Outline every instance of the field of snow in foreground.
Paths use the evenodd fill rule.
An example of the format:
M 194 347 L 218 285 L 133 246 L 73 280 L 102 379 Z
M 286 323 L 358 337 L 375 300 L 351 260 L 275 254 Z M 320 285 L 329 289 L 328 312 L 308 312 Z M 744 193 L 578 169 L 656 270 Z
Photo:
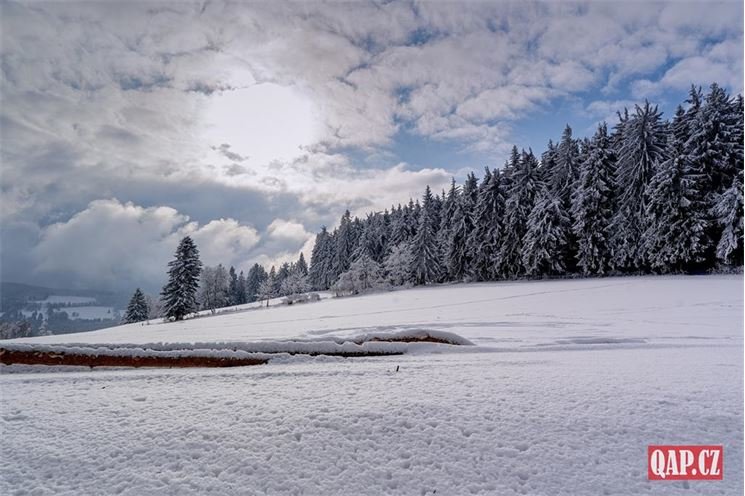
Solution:
M 228 369 L 121 369 L 60 371 L 43 367 L 2 367 L 0 494 L 403 494 L 427 495 L 496 494 L 743 494 L 743 276 L 699 277 L 655 277 L 460 285 L 417 289 L 199 318 L 181 323 L 125 326 L 82 334 L 17 340 L 21 343 L 122 344 L 264 341 L 293 338 L 319 340 L 378 332 L 428 330 L 452 332 L 470 340 L 478 346 L 431 346 L 409 355 L 376 358 L 282 357 L 263 366 Z M 649 444 L 724 444 L 724 481 L 649 482 L 646 473 L 646 449 Z

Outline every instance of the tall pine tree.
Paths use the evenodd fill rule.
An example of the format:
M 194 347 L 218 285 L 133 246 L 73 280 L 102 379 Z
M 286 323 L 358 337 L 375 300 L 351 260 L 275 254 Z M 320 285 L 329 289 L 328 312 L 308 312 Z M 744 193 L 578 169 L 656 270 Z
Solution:
M 635 112 L 623 125 L 622 143 L 618 153 L 616 188 L 619 194 L 617 209 L 610 227 L 611 236 L 612 262 L 615 268 L 622 271 L 631 271 L 644 268 L 645 262 L 641 248 L 642 235 L 646 228 L 646 200 L 645 191 L 657 165 L 665 159 L 666 139 L 666 129 L 658 108 L 647 101 L 643 106 L 635 105 Z
M 699 167 L 691 162 L 684 151 L 684 144 L 688 138 L 688 128 L 685 111 L 679 106 L 671 127 L 672 131 L 668 139 L 666 159 L 660 163 L 645 192 L 647 200 L 646 215 L 646 228 L 641 241 L 646 259 L 652 269 L 659 272 L 701 270 L 706 259 L 706 252 L 711 243 L 708 238 L 707 227 L 709 225 L 703 189 L 707 182 Z
M 131 298 L 127 307 L 125 315 L 123 319 L 123 323 L 134 323 L 144 321 L 148 319 L 148 306 L 145 297 L 140 288 L 137 288 Z
M 524 152 L 518 156 L 515 147 L 507 171 L 509 182 L 505 204 L 504 233 L 499 251 L 495 260 L 499 277 L 508 278 L 517 278 L 524 274 L 522 257 L 523 241 L 528 225 L 528 218 L 533 208 L 540 185 L 538 163 L 532 151 Z
M 451 221 L 451 225 L 447 247 L 446 267 L 449 278 L 454 281 L 461 281 L 469 279 L 472 275 L 472 265 L 471 254 L 468 248 L 468 240 L 472 230 L 473 226 L 469 205 L 472 192 L 465 193 L 456 200 L 455 209 Z
M 434 216 L 432 210 L 433 197 L 429 186 L 427 186 L 423 198 L 423 203 L 421 209 L 417 231 L 412 243 L 412 274 L 416 284 L 424 284 L 438 282 L 442 274 L 442 270 L 439 253 L 437 247 L 436 227 Z
M 168 274 L 169 278 L 161 293 L 164 305 L 164 315 L 168 318 L 172 318 L 176 320 L 182 320 L 187 314 L 197 311 L 197 293 L 202 266 L 199 256 L 199 250 L 191 238 L 187 236 L 182 239 L 177 248 L 174 259 L 168 264 L 169 268 Z
M 570 229 L 570 220 L 563 207 L 561 198 L 557 196 L 545 185 L 539 182 L 539 190 L 534 208 L 530 212 L 527 223 L 527 229 L 522 244 L 522 262 L 526 276 L 539 277 L 546 275 L 560 275 L 565 273 L 566 269 L 565 265 L 568 236 Z
M 489 280 L 496 277 L 493 261 L 498 252 L 501 239 L 505 202 L 504 194 L 502 188 L 502 175 L 497 171 L 492 172 L 487 168 L 479 190 L 474 216 L 474 226 L 468 241 L 468 248 L 472 258 L 473 276 L 478 280 Z
M 578 266 L 584 275 L 605 275 L 610 269 L 609 225 L 613 215 L 613 200 L 614 168 L 615 162 L 606 126 L 604 122 L 598 128 L 590 144 L 587 159 L 580 165 L 580 175 L 572 199 L 572 216 L 574 220 L 572 228 L 577 244 L 576 260 Z
M 309 270 L 309 282 L 312 289 L 319 290 L 328 289 L 333 282 L 333 270 L 334 248 L 332 238 L 324 225 L 321 230 L 317 235 L 311 255 L 311 264 Z

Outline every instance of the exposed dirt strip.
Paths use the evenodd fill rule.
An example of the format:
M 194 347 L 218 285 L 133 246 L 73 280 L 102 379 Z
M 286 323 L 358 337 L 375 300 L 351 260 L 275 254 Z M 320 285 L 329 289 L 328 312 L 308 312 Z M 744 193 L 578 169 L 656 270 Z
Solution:
M 150 355 L 138 356 L 103 354 L 99 355 L 62 352 L 33 351 L 25 350 L 8 350 L 0 347 L 0 363 L 7 365 L 15 364 L 38 365 L 76 366 L 101 367 L 158 367 L 175 368 L 198 367 L 231 367 L 257 365 L 268 363 L 268 358 L 244 357 L 196 356 L 164 356 Z M 404 354 L 399 352 L 329 352 L 325 353 L 306 353 L 311 356 L 325 355 L 351 358 L 356 357 L 368 357 L 398 355 Z M 294 355 L 298 353 L 288 353 Z
M 99 367 L 103 366 L 112 367 L 230 367 L 266 364 L 267 359 L 240 357 L 194 356 L 136 356 L 77 354 L 62 352 L 21 351 L 0 348 L 0 362 L 7 365 L 14 364 L 41 365 L 61 365 Z

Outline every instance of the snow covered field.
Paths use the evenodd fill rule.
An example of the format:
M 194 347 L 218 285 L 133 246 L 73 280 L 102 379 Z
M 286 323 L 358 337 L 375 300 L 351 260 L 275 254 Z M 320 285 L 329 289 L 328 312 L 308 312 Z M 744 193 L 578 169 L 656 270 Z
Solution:
M 416 289 L 286 307 L 250 310 L 168 324 L 132 325 L 85 333 L 19 340 L 15 343 L 144 345 L 151 342 L 176 349 L 200 342 L 272 342 L 286 339 L 323 340 L 392 331 L 448 331 L 467 338 L 478 346 L 416 345 L 410 355 L 377 358 L 279 357 L 262 366 L 227 369 L 121 369 L 60 371 L 18 366 L 2 367 L 0 494 L 507 494 L 741 494 L 743 485 L 743 276 L 704 276 L 700 277 L 649 277 L 459 285 Z M 724 480 L 717 482 L 648 482 L 646 472 L 646 449 L 649 444 L 724 444 Z

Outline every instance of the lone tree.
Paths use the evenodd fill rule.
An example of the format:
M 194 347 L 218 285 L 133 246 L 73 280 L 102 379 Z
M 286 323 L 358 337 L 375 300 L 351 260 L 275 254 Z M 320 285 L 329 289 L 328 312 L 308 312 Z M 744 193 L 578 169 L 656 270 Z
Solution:
M 140 288 L 137 288 L 130 300 L 123 320 L 124 323 L 134 323 L 144 321 L 148 319 L 148 305 L 145 297 Z
M 165 317 L 180 320 L 186 315 L 197 310 L 197 293 L 202 264 L 199 258 L 199 251 L 191 238 L 187 235 L 181 241 L 176 251 L 174 260 L 169 263 L 169 280 L 161 292 L 164 305 Z

